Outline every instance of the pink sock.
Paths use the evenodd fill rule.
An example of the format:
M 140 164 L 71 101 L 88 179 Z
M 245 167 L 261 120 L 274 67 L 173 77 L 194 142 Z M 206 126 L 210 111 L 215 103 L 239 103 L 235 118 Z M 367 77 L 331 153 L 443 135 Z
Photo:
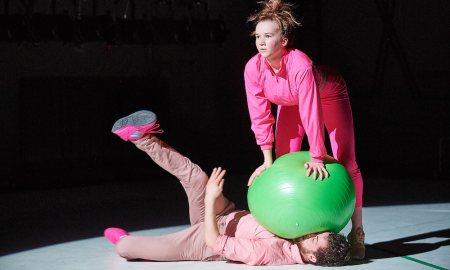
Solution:
M 104 235 L 111 243 L 115 245 L 120 239 L 124 237 L 130 235 L 125 230 L 118 228 L 117 228 L 111 227 L 113 228 L 108 228 L 104 231 Z

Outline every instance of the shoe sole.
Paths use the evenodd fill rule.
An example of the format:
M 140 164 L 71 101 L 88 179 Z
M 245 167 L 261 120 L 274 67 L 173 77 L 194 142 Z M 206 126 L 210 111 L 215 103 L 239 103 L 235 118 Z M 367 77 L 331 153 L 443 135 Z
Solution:
M 123 128 L 127 126 L 135 126 L 139 127 L 147 125 L 152 123 L 156 121 L 157 117 L 156 114 L 150 111 L 145 110 L 141 110 L 131 114 L 116 121 L 113 126 L 111 131 L 114 133 L 122 128 Z

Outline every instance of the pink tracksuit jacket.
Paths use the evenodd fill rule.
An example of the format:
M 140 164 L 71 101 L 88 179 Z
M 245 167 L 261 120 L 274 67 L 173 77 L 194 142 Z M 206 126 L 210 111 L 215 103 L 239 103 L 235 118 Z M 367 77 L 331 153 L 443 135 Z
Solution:
M 319 91 L 321 76 L 317 76 L 318 72 L 313 63 L 306 54 L 298 50 L 290 50 L 282 59 L 281 68 L 277 75 L 274 73 L 269 65 L 259 53 L 249 60 L 246 66 L 244 75 L 248 106 L 252 124 L 252 129 L 255 133 L 256 139 L 262 150 L 271 149 L 274 139 L 273 129 L 272 127 L 275 121 L 271 113 L 270 106 L 270 102 L 283 106 L 297 106 L 301 121 L 306 132 L 310 146 L 310 153 L 313 161 L 322 162 L 326 154 L 324 143 L 323 123 Z
M 328 132 L 333 153 L 333 157 L 339 161 L 345 166 L 352 178 L 356 189 L 356 206 L 360 207 L 362 203 L 362 192 L 363 186 L 362 177 L 356 161 L 353 121 L 352 113 L 346 85 L 341 75 L 331 68 L 315 66 L 312 60 L 304 53 L 296 49 L 288 49 L 282 58 L 280 71 L 275 73 L 264 58 L 258 53 L 247 62 L 244 73 L 245 84 L 248 107 L 251 121 L 251 128 L 255 135 L 257 143 L 262 150 L 271 149 L 274 142 L 276 155 L 278 157 L 287 153 L 300 150 L 303 137 L 307 135 L 310 148 L 311 161 L 322 163 L 327 154 L 324 142 L 324 126 Z M 275 120 L 271 112 L 271 103 L 277 104 L 277 120 L 274 135 L 273 127 Z

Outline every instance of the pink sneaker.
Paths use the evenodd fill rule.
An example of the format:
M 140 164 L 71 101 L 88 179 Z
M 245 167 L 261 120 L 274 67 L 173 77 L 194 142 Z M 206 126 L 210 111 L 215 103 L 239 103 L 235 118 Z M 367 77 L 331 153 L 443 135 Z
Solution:
M 156 123 L 157 117 L 153 112 L 145 110 L 141 110 L 131 114 L 116 121 L 113 126 L 112 132 L 117 135 L 122 139 L 128 141 L 126 140 L 135 141 L 143 137 L 148 134 L 153 133 L 162 133 L 163 129 L 159 129 L 159 124 Z
M 111 243 L 115 245 L 120 239 L 124 237 L 130 235 L 125 230 L 118 228 L 117 228 L 111 227 L 113 228 L 108 228 L 104 231 L 104 235 Z

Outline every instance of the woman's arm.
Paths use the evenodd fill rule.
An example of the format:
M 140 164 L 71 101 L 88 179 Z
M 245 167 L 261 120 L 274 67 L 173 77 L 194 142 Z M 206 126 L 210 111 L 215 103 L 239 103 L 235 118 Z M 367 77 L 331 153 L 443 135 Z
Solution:
M 249 186 L 253 183 L 254 179 L 262 173 L 262 172 L 273 164 L 272 149 L 268 149 L 266 150 L 262 150 L 264 158 L 264 163 L 254 171 L 250 178 L 249 177 L 248 186 Z
M 327 155 L 324 140 L 324 124 L 319 90 L 314 77 L 313 67 L 310 66 L 296 76 L 296 83 L 298 87 L 299 95 L 299 114 L 307 135 L 310 148 L 311 161 L 306 163 L 305 165 L 308 177 L 312 172 L 314 179 L 318 178 L 321 180 L 329 176 L 324 164 L 324 159 Z
M 256 177 L 262 173 L 266 169 L 271 166 L 273 162 L 272 151 L 272 147 L 274 139 L 273 126 L 275 120 L 271 112 L 271 106 L 270 102 L 265 96 L 263 87 L 261 86 L 259 81 L 260 72 L 258 68 L 261 64 L 262 59 L 254 57 L 247 64 L 245 68 L 244 75 L 247 102 L 251 123 L 251 129 L 253 130 L 256 140 L 262 151 L 264 158 L 263 164 L 256 169 L 250 177 L 248 181 L 248 186 L 250 186 Z
M 271 112 L 271 102 L 266 98 L 263 87 L 260 84 L 260 73 L 259 69 L 260 63 L 257 57 L 253 57 L 247 64 L 245 68 L 244 75 L 245 86 L 247 102 L 251 124 L 251 129 L 253 130 L 257 143 L 262 150 L 272 149 L 272 145 L 274 140 L 273 127 L 275 120 Z

